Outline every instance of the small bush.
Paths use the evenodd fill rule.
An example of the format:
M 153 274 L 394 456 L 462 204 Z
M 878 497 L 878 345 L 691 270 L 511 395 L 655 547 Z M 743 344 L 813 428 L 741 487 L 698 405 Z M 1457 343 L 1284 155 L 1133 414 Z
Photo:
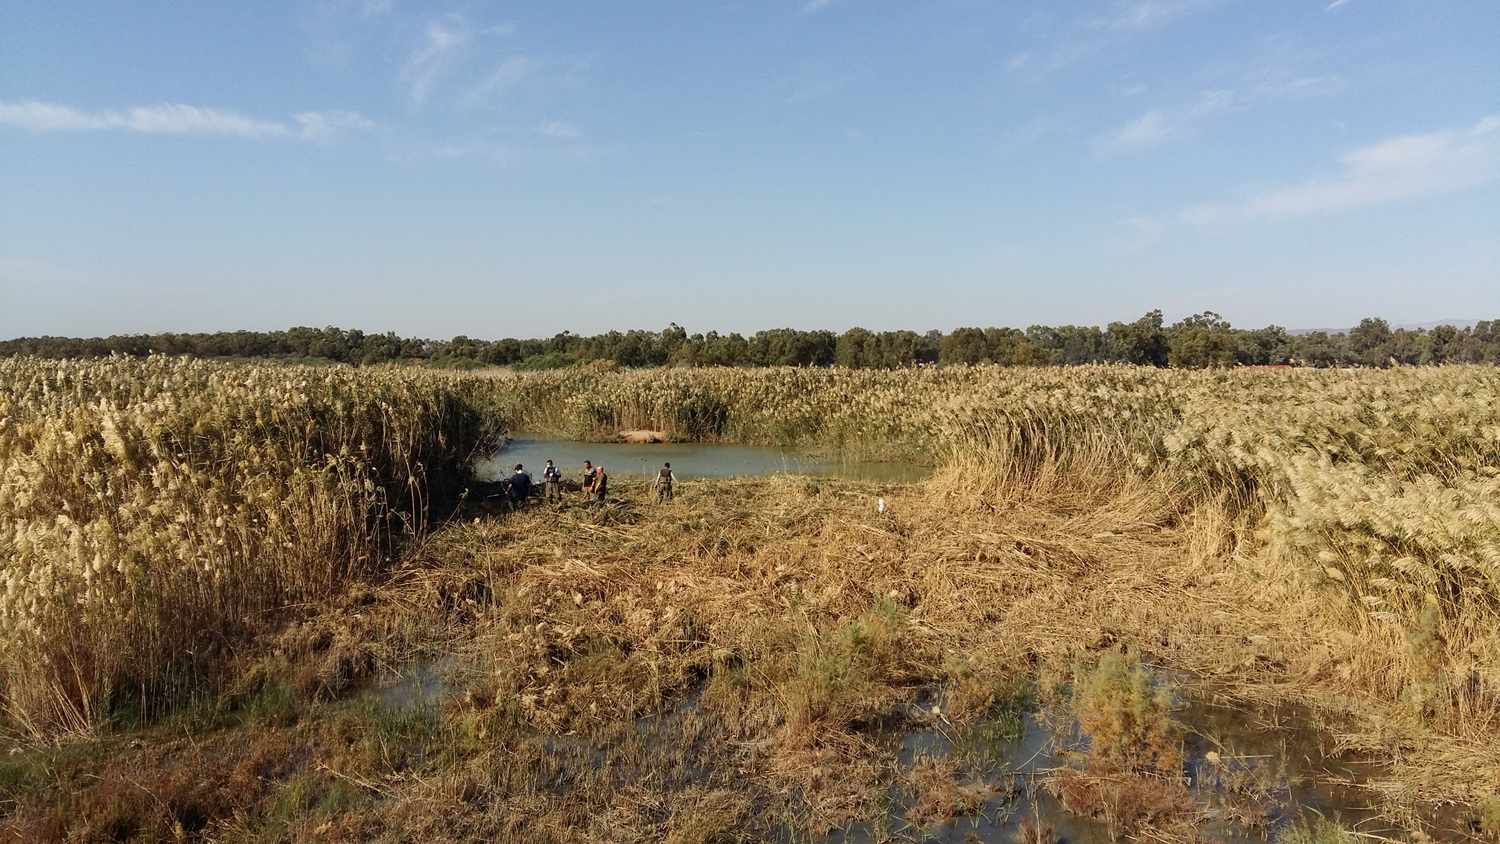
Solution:
M 1500 795 L 1491 795 L 1480 800 L 1475 807 L 1478 827 L 1491 840 L 1500 841 Z
M 1280 838 L 1281 844 L 1357 844 L 1361 839 L 1354 833 L 1348 830 L 1335 820 L 1322 817 L 1311 819 L 1305 819 L 1287 830 Z
M 787 727 L 795 734 L 819 724 L 837 727 L 875 716 L 884 710 L 895 696 L 892 685 L 908 679 L 906 667 L 908 658 L 904 617 L 895 605 L 884 602 L 828 637 L 809 636 L 800 649 L 796 670 L 785 690 Z
M 1182 767 L 1182 729 L 1171 718 L 1172 695 L 1169 689 L 1155 686 L 1150 671 L 1133 655 L 1114 652 L 1105 655 L 1094 669 L 1076 672 L 1073 705 L 1080 728 L 1089 738 L 1090 767 L 1100 772 L 1117 771 L 1178 776 Z
M 959 766 L 952 757 L 938 757 L 926 756 L 918 760 L 913 767 L 910 778 L 915 801 L 909 815 L 912 821 L 924 825 L 944 822 L 955 817 L 973 815 L 980 810 L 989 792 L 981 783 L 961 783 L 958 778 Z
M 1142 829 L 1179 825 L 1192 811 L 1191 797 L 1180 781 L 1170 781 L 1130 773 L 1101 775 L 1070 769 L 1061 772 L 1050 785 L 1068 811 L 1103 821 L 1116 837 L 1132 835 Z
M 668 821 L 668 830 L 664 840 L 664 844 L 724 844 L 746 840 L 743 830 L 751 808 L 750 801 L 745 795 L 727 790 L 684 794 Z
M 513 368 L 520 371 L 540 371 L 560 369 L 571 367 L 577 365 L 577 360 L 571 356 L 560 352 L 551 352 L 526 358 L 514 364 Z
M 1026 677 L 1015 673 L 977 670 L 966 662 L 952 662 L 944 668 L 950 679 L 943 693 L 944 712 L 949 718 L 958 723 L 966 723 L 978 720 L 996 721 L 1007 739 L 1014 740 L 1019 738 L 1024 728 L 1024 715 L 1033 708 L 1035 697 L 1032 684 Z
M 1019 844 L 1057 844 L 1060 840 L 1054 827 L 1049 822 L 1042 820 L 1034 804 L 1032 815 L 1022 819 L 1014 839 Z
M 45 754 L 40 751 L 30 751 L 0 757 L 0 803 L 15 803 L 22 797 L 42 789 L 52 778 L 51 770 Z
M 360 774 L 384 774 L 399 773 L 419 768 L 440 752 L 443 725 L 436 708 L 430 706 L 395 707 L 367 697 L 348 702 L 333 718 L 328 727 L 330 743 L 342 749 L 335 767 Z

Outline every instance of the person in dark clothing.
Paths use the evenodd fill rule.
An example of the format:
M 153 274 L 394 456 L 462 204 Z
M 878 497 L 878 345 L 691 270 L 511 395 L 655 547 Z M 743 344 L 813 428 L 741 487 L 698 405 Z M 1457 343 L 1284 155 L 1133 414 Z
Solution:
M 513 507 L 521 507 L 530 495 L 533 482 L 531 476 L 524 471 L 523 465 L 518 463 L 514 467 L 514 471 L 509 481 L 509 496 Z
M 561 500 L 561 483 L 562 477 L 560 472 L 551 460 L 547 460 L 544 470 L 543 483 L 544 499 L 548 501 Z
M 657 503 L 663 503 L 673 501 L 673 486 L 675 479 L 670 462 L 666 462 L 659 471 L 654 483 L 655 495 Z
M 601 502 L 605 501 L 607 490 L 607 475 L 602 465 L 596 468 L 596 476 L 594 488 L 595 496 L 595 500 Z
M 586 500 L 593 498 L 594 494 L 594 488 L 598 473 L 589 460 L 585 460 L 583 470 L 581 477 L 581 487 L 583 498 Z

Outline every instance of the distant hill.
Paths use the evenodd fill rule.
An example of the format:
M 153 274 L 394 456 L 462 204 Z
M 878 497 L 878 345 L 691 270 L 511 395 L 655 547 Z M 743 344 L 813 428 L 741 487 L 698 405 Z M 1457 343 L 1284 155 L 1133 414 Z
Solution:
M 1478 320 L 1458 320 L 1441 320 L 1428 322 L 1392 324 L 1392 329 L 1420 330 L 1428 330 L 1445 325 L 1450 325 L 1459 329 L 1473 328 L 1477 324 Z M 1319 332 L 1324 332 L 1330 334 L 1347 334 L 1353 327 L 1343 328 L 1311 328 L 1291 329 L 1287 332 L 1294 336 L 1302 336 Z

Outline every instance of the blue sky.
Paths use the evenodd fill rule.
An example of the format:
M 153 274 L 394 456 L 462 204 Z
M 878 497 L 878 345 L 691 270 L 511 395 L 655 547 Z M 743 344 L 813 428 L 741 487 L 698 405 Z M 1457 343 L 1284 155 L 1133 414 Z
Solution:
M 0 336 L 334 325 L 429 336 L 529 336 L 683 324 L 694 330 L 780 327 L 948 328 L 967 324 L 1102 323 L 1162 307 L 1170 318 L 1214 308 L 1238 325 L 1339 326 L 1374 313 L 1398 322 L 1500 317 L 1500 5 L 1493 0 L 1099 0 L 1076 2 L 813 0 L 654 3 L 361 0 L 224 3 L 6 1 L 0 34 Z

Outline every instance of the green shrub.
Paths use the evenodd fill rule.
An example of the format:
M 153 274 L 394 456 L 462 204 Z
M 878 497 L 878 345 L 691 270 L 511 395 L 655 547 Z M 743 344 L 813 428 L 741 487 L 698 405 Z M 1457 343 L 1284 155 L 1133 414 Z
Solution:
M 1182 764 L 1182 729 L 1171 717 L 1172 695 L 1168 688 L 1155 684 L 1151 672 L 1132 654 L 1112 652 L 1105 655 L 1093 669 L 1076 671 L 1073 706 L 1081 731 L 1089 737 L 1091 766 L 1102 769 L 1179 775 Z

